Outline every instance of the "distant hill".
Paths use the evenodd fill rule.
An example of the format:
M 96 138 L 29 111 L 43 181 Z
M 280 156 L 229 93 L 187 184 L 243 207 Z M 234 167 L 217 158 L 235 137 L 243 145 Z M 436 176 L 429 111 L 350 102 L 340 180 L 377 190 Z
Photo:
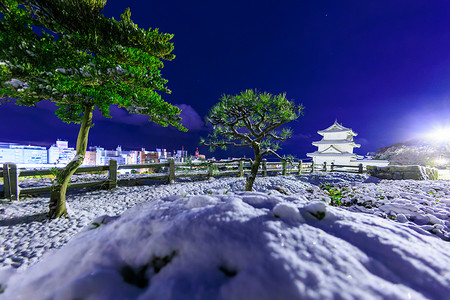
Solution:
M 401 143 L 397 143 L 387 147 L 379 148 L 375 155 L 374 159 L 388 160 L 391 165 L 412 165 L 433 166 L 437 166 L 436 160 L 441 157 L 443 157 L 450 161 L 450 151 L 449 147 L 433 144 L 420 140 L 412 140 Z

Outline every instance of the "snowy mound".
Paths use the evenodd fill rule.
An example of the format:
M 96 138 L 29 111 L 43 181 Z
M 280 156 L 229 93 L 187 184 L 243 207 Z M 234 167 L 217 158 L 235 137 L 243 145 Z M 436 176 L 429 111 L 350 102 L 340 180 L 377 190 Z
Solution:
M 445 299 L 450 293 L 450 243 L 430 234 L 423 234 L 405 224 L 370 214 L 354 212 L 344 208 L 330 206 L 323 200 L 309 200 L 301 193 L 287 195 L 274 191 L 269 193 L 220 190 L 206 195 L 174 195 L 139 204 L 117 217 L 100 216 L 62 248 L 47 256 L 24 272 L 16 272 L 8 279 L 2 274 L 0 281 L 4 282 L 2 299 L 427 299 Z

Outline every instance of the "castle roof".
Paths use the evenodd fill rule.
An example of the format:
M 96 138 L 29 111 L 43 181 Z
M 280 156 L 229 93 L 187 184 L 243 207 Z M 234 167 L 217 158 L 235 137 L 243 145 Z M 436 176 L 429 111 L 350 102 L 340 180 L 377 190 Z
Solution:
M 325 153 L 316 151 L 312 153 L 307 153 L 308 158 L 309 157 L 322 156 L 334 157 L 338 156 L 341 157 L 345 156 L 350 157 L 360 157 L 356 154 L 354 153 L 347 153 L 349 152 L 338 154 L 337 156 L 337 153 Z
M 341 145 L 346 144 L 350 144 L 351 146 L 359 148 L 361 146 L 360 144 L 356 144 L 353 140 L 322 140 L 314 142 L 311 144 L 315 146 L 322 145 L 328 145 L 326 144 L 332 145 L 339 144 Z
M 347 156 L 345 157 L 357 158 L 361 156 L 356 155 L 358 154 L 343 151 L 331 145 L 331 146 L 322 151 L 316 151 L 312 153 L 307 153 L 307 156 L 310 157 L 322 156 L 337 157 L 335 156 L 343 157 Z
M 354 130 L 347 128 L 338 123 L 336 119 L 334 123 L 329 127 L 323 130 L 318 131 L 318 134 L 323 135 L 326 133 L 345 132 L 347 132 L 352 135 L 355 136 L 358 134 L 352 131 Z

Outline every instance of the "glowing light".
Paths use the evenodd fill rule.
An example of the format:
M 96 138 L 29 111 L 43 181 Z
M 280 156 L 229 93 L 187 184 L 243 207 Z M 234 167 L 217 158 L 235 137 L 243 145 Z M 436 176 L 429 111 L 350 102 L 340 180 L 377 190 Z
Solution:
M 440 127 L 442 128 L 438 128 L 434 131 L 427 134 L 427 138 L 440 143 L 450 142 L 450 127 Z
M 447 160 L 444 158 L 438 158 L 440 159 L 436 159 L 435 162 L 439 165 L 441 166 L 447 164 Z

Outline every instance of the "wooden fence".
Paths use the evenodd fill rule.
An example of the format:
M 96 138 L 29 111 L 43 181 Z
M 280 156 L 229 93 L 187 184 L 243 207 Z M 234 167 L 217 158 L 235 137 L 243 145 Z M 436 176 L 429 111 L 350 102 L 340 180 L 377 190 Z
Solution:
M 147 180 L 158 179 L 167 180 L 168 183 L 174 183 L 177 177 L 198 177 L 231 176 L 235 175 L 243 177 L 245 174 L 250 173 L 250 159 L 245 159 L 222 161 L 206 161 L 203 163 L 175 163 L 174 159 L 169 159 L 168 162 L 161 163 L 139 164 L 118 165 L 116 160 L 111 159 L 107 166 L 83 167 L 78 168 L 75 174 L 88 173 L 108 172 L 108 179 L 104 180 L 91 181 L 78 183 L 70 183 L 67 189 L 79 189 L 89 187 L 100 186 L 101 188 L 112 189 L 117 187 L 118 183 L 128 183 Z M 19 177 L 36 177 L 55 174 L 55 169 L 26 170 L 17 168 L 16 164 L 12 163 L 5 163 L 0 171 L 0 176 L 3 180 L 3 192 L 1 196 L 7 199 L 18 200 L 20 195 L 47 193 L 51 191 L 51 186 L 31 187 L 19 187 Z M 361 163 L 359 166 L 329 165 L 325 164 L 321 165 L 315 165 L 311 162 L 305 163 L 301 161 L 290 163 L 285 161 L 273 162 L 268 162 L 265 158 L 261 164 L 258 173 L 264 177 L 271 173 L 280 173 L 281 175 L 311 173 L 315 171 L 354 172 L 363 173 L 363 167 Z M 160 173 L 143 174 L 136 176 L 118 176 L 119 170 L 125 169 L 140 170 L 162 168 L 164 172 Z

